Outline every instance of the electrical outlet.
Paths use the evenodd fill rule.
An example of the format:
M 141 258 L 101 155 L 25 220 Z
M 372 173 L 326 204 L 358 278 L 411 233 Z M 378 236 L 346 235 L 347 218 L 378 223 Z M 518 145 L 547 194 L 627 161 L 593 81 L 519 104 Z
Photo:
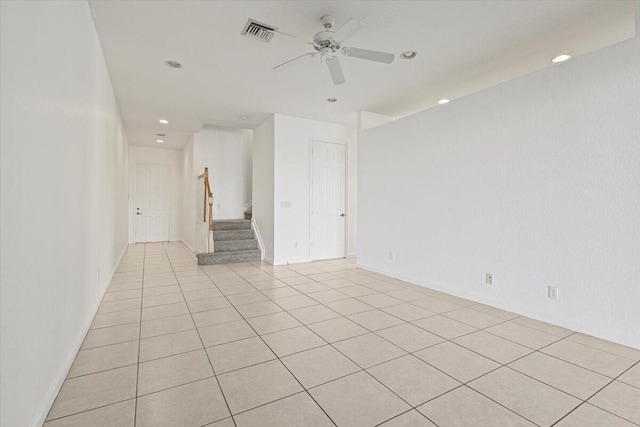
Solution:
M 395 259 L 395 254 L 392 250 L 390 253 L 389 251 L 389 259 L 392 261 L 396 260 Z
M 487 285 L 491 285 L 493 284 L 493 280 L 492 273 L 486 273 L 486 277 L 485 281 Z
M 548 298 L 556 300 L 559 300 L 559 288 L 555 286 L 548 286 Z

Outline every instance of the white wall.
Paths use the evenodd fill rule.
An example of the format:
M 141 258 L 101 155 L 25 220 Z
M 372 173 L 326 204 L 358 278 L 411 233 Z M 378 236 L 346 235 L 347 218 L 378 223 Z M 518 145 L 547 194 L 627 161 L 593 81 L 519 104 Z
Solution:
M 350 130 L 350 136 L 347 145 L 347 222 L 347 257 L 356 257 L 357 253 L 357 220 L 358 216 L 357 203 L 357 145 L 357 130 Z
M 170 212 L 169 237 L 170 241 L 177 241 L 181 239 L 182 223 L 183 183 L 182 185 L 183 173 L 182 169 L 184 160 L 181 151 L 167 149 L 130 146 L 129 149 L 129 243 L 135 243 L 135 218 L 136 214 L 135 197 L 135 188 L 136 166 L 138 164 L 168 165 L 170 169 Z
M 347 251 L 352 252 L 355 246 L 356 202 L 355 182 L 357 172 L 355 163 L 356 131 L 354 127 L 276 114 L 275 118 L 274 219 L 274 256 L 273 260 L 275 264 L 302 262 L 310 261 L 310 171 L 311 139 L 322 141 L 345 144 L 347 148 L 347 208 L 347 242 L 353 247 Z M 280 208 L 280 201 L 291 201 L 291 208 Z
M 40 426 L 67 373 L 127 242 L 127 141 L 87 2 L 4 2 L 0 3 L 1 171 L 1 276 L 0 297 L 1 303 L 0 424 L 7 427 Z
M 391 122 L 396 119 L 394 117 L 377 113 L 365 111 L 359 111 L 357 119 L 357 130 L 361 131 L 372 128 Z
M 203 191 L 196 193 L 197 173 L 194 167 L 194 135 L 192 135 L 185 145 L 181 154 L 182 158 L 182 210 L 181 221 L 182 219 L 181 235 L 182 241 L 188 245 L 195 252 L 195 224 L 196 212 L 201 212 L 201 206 L 199 211 L 196 210 L 196 194 L 201 194 Z M 202 195 L 199 199 L 202 204 Z
M 244 206 L 251 201 L 252 193 L 251 189 L 252 181 L 252 130 L 205 125 L 195 136 L 194 165 L 199 174 L 204 171 L 204 167 L 208 167 L 210 174 L 209 178 L 214 198 L 213 213 L 213 219 L 239 219 L 244 218 Z
M 252 194 L 253 206 L 252 215 L 258 227 L 264 246 L 264 260 L 273 264 L 274 254 L 274 158 L 275 117 L 271 116 L 253 130 L 253 149 Z
M 358 178 L 359 234 L 358 263 L 362 266 L 610 340 L 640 348 L 640 114 L 640 39 L 635 38 L 505 83 L 447 104 L 362 132 L 359 136 Z M 547 285 L 559 286 L 561 299 L 557 301 L 547 299 Z M 493 286 L 484 285 L 486 272 L 493 273 Z M 389 261 L 389 251 L 395 251 L 396 261 Z

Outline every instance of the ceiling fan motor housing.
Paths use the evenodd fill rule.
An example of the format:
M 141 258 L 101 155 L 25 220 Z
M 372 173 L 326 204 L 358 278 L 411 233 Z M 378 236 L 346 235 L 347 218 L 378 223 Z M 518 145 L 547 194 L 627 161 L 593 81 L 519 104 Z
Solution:
M 334 33 L 335 32 L 329 31 L 323 31 L 315 34 L 313 40 L 313 44 L 316 50 L 321 52 L 325 49 L 329 48 L 334 52 L 340 49 L 340 45 L 331 39 Z

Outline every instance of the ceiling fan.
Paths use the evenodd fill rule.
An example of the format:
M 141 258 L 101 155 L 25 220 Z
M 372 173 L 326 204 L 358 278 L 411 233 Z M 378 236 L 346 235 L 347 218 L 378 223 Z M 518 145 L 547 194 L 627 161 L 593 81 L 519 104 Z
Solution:
M 306 58 L 310 58 L 320 55 L 320 60 L 326 64 L 334 84 L 339 85 L 346 82 L 337 54 L 340 53 L 345 56 L 389 64 L 393 62 L 395 57 L 394 54 L 383 52 L 344 46 L 343 42 L 363 25 L 360 21 L 352 19 L 347 20 L 341 27 L 334 31 L 335 19 L 333 16 L 328 15 L 321 17 L 321 22 L 325 30 L 317 33 L 313 36 L 313 42 L 306 42 L 316 50 L 296 57 L 273 68 L 275 70 L 282 70 L 288 68 Z M 289 35 L 278 31 L 280 34 Z

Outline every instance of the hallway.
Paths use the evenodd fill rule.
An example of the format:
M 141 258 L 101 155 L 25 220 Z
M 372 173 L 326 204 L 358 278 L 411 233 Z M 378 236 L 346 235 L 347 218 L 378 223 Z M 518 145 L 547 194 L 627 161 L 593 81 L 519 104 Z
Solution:
M 274 267 L 260 262 L 200 267 L 181 243 L 130 244 L 63 386 L 49 414 L 46 427 L 75 426 L 310 426 L 423 426 L 446 425 L 464 426 L 495 425 L 522 426 L 545 425 L 572 426 L 632 426 L 640 423 L 640 351 L 598 339 L 357 268 L 353 262 L 345 259 Z

